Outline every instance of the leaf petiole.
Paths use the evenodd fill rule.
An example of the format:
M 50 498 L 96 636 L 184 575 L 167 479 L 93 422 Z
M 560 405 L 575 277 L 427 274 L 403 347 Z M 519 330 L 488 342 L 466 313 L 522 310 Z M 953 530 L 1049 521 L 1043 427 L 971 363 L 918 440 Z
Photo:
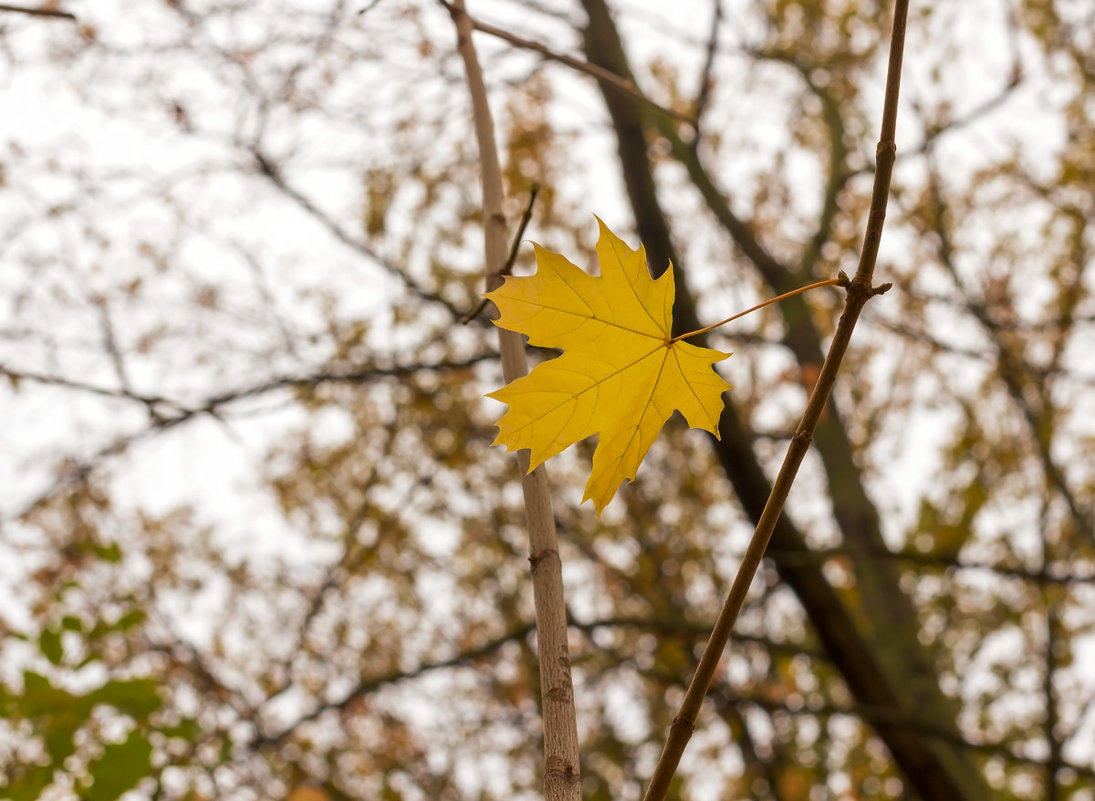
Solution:
M 744 311 L 738 313 L 718 322 L 700 329 L 679 335 L 671 339 L 668 345 L 712 330 L 767 306 L 815 288 L 839 285 L 847 279 L 833 278 L 807 285 L 769 299 Z

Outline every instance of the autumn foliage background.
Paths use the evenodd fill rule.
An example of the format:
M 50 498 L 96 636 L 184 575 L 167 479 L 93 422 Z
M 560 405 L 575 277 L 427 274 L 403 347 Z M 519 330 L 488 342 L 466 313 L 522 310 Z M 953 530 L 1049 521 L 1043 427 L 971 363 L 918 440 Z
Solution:
M 0 12 L 0 364 L 5 379 L 0 447 L 0 793 L 3 798 L 340 799 L 502 799 L 538 797 L 541 778 L 537 678 L 524 521 L 515 463 L 491 443 L 502 406 L 483 397 L 501 385 L 494 332 L 485 317 L 461 326 L 483 287 L 478 168 L 465 87 L 447 10 L 432 2 L 171 2 L 71 2 L 78 24 Z M 683 799 L 1095 799 L 1095 304 L 1092 279 L 1095 203 L 1095 17 L 1087 0 L 921 0 L 910 16 L 894 190 L 877 275 L 895 289 L 868 304 L 833 398 L 742 616 L 672 793 Z M 644 243 L 653 273 L 677 265 L 677 320 L 688 330 L 854 265 L 864 227 L 881 103 L 889 5 L 861 0 L 730 0 L 673 4 L 483 0 L 468 7 L 475 18 L 633 80 L 652 105 L 497 36 L 476 36 L 499 126 L 510 221 L 520 218 L 534 182 L 542 186 L 526 237 L 589 267 L 599 215 L 632 246 Z M 601 517 L 579 504 L 594 442 L 579 444 L 549 462 L 568 598 L 585 798 L 638 799 L 805 401 L 842 298 L 823 288 L 709 334 L 708 345 L 735 354 L 718 368 L 732 385 L 718 443 L 675 418 Z M 515 272 L 532 271 L 532 247 L 523 247 Z

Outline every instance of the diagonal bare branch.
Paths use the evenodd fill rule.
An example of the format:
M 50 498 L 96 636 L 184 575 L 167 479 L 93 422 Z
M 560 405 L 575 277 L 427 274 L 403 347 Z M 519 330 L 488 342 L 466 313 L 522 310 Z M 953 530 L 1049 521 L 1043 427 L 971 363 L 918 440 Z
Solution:
M 284 195 L 309 214 L 343 244 L 367 258 L 401 281 L 409 290 L 422 299 L 442 306 L 447 309 L 454 318 L 462 317 L 462 312 L 440 295 L 418 284 L 407 273 L 372 249 L 367 244 L 351 234 L 306 196 L 288 183 L 277 166 L 267 155 L 257 148 L 252 148 L 250 152 L 259 173 Z
M 591 76 L 603 84 L 608 85 L 670 117 L 694 127 L 696 123 L 692 117 L 662 106 L 640 91 L 633 82 L 588 61 L 580 59 L 555 51 L 539 42 L 519 36 L 502 28 L 481 21 L 469 16 L 473 28 L 478 31 L 493 36 L 509 43 L 516 47 L 538 53 L 546 59 L 557 62 L 577 71 Z M 451 5 L 444 0 L 440 0 L 442 4 L 451 9 Z
M 895 131 L 908 0 L 898 0 L 895 7 L 890 56 L 874 187 L 863 248 L 854 278 L 845 280 L 847 292 L 846 304 L 818 378 L 755 531 L 671 729 L 645 795 L 645 801 L 663 801 L 695 725 L 704 698 L 711 684 L 734 625 L 783 509 L 800 465 L 806 454 L 828 399 L 860 313 L 870 298 L 888 289 L 889 285 L 874 287 L 872 283 L 896 153 Z

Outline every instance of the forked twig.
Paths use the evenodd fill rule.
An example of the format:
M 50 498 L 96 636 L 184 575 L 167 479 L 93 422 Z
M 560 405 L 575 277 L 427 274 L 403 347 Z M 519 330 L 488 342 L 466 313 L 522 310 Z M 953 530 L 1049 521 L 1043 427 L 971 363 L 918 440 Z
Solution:
M 818 378 L 761 516 L 677 715 L 674 719 L 664 747 L 645 794 L 644 801 L 663 801 L 684 750 L 694 730 L 697 717 L 733 627 L 763 556 L 832 389 L 841 362 L 862 309 L 870 298 L 887 290 L 890 284 L 874 287 L 872 282 L 885 215 L 896 152 L 895 133 L 901 69 L 909 0 L 896 0 L 880 138 L 876 153 L 876 171 L 864 242 L 855 276 L 844 284 L 847 292 L 845 306 Z
M 512 272 L 518 253 L 521 241 L 528 224 L 530 222 L 535 201 L 540 188 L 539 183 L 533 183 L 530 189 L 530 194 L 527 206 L 520 222 L 516 233 L 513 239 L 507 261 L 498 274 L 502 276 L 508 275 Z M 461 319 L 461 323 L 465 325 L 478 316 L 489 302 L 485 297 L 475 308 Z
M 600 82 L 611 86 L 639 101 L 652 107 L 681 122 L 694 126 L 695 122 L 691 116 L 662 106 L 639 90 L 637 86 L 630 81 L 595 64 L 553 50 L 539 42 L 522 37 L 488 23 L 469 17 L 472 27 L 476 30 L 503 40 L 518 48 L 538 53 L 546 59 L 560 63 L 574 70 L 591 76 Z M 438 0 L 451 11 L 454 4 L 446 0 Z

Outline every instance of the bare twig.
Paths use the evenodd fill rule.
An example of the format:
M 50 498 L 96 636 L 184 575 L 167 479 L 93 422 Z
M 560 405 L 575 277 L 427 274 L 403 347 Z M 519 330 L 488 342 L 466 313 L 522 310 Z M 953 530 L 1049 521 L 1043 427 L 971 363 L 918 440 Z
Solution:
M 525 624 L 477 646 L 462 651 L 448 658 L 423 664 L 411 670 L 398 669 L 389 673 L 363 679 L 339 699 L 322 702 L 276 733 L 261 734 L 248 744 L 248 748 L 255 751 L 273 746 L 278 746 L 293 735 L 303 724 L 315 720 L 328 711 L 344 709 L 355 701 L 387 685 L 416 678 L 434 671 L 475 661 L 491 654 L 511 642 L 528 636 L 534 627 L 530 624 Z
M 713 84 L 713 70 L 715 58 L 718 50 L 718 41 L 723 15 L 722 0 L 713 0 L 713 15 L 705 59 L 700 78 L 700 83 L 693 111 L 693 123 L 695 130 L 695 136 L 692 143 L 694 147 L 698 147 L 701 134 L 701 120 L 710 98 L 710 94 Z
M 548 60 L 555 61 L 592 77 L 604 84 L 609 85 L 673 118 L 690 126 L 694 125 L 693 119 L 687 115 L 662 106 L 640 91 L 632 82 L 590 62 L 557 52 L 538 42 L 517 35 L 505 30 L 469 17 L 472 27 L 476 30 L 503 40 L 519 48 L 538 53 Z M 442 0 L 438 0 L 451 11 L 454 5 Z
M 1047 419 L 1053 416 L 1044 409 L 1049 404 L 1045 383 L 1025 380 L 1030 367 L 1021 356 L 1013 352 L 1002 335 L 1004 329 L 996 322 L 985 303 L 973 297 L 958 271 L 955 261 L 954 247 L 945 218 L 946 206 L 934 169 L 929 169 L 929 188 L 936 216 L 937 252 L 940 261 L 963 296 L 967 307 L 988 335 L 996 352 L 1000 376 L 1011 398 L 1022 414 L 1038 452 L 1047 479 L 1066 503 L 1078 534 L 1091 546 L 1095 548 L 1095 518 L 1071 489 L 1064 471 L 1052 452 L 1050 439 L 1045 435 Z M 1035 409 L 1027 392 L 1028 384 L 1036 389 L 1044 397 L 1043 409 Z
M 545 758 L 544 790 L 547 801 L 577 801 L 582 797 L 577 732 L 560 556 L 548 479 L 543 464 L 529 473 L 529 450 L 522 450 L 516 455 L 523 478 L 522 484 L 530 544 L 530 560 L 536 613 L 538 653 L 541 684 Z M 503 207 L 502 175 L 494 135 L 494 126 L 485 84 L 472 38 L 473 24 L 461 0 L 446 5 L 457 29 L 458 49 L 463 60 L 473 107 L 473 116 L 481 166 L 487 290 L 494 289 L 503 282 L 500 273 L 506 262 L 506 229 Z M 499 329 L 502 372 L 507 383 L 527 374 L 528 368 L 523 339 L 520 334 Z
M 33 16 L 68 20 L 73 22 L 77 21 L 77 17 L 72 13 L 46 7 L 30 7 L 6 4 L 0 4 L 0 12 L 5 12 L 20 13 Z
M 534 183 L 531 187 L 528 203 L 512 242 L 508 258 L 499 275 L 504 276 L 511 274 L 517 257 L 521 241 L 528 224 L 530 222 L 536 197 L 540 189 L 539 183 Z M 473 311 L 464 316 L 461 320 L 461 324 L 467 324 L 481 313 L 489 301 L 484 297 Z
M 317 206 L 310 199 L 288 183 L 277 166 L 259 148 L 253 147 L 250 152 L 259 173 L 270 181 L 275 188 L 309 214 L 337 239 L 353 250 L 366 257 L 401 281 L 409 290 L 422 299 L 444 306 L 454 317 L 459 318 L 461 313 L 454 305 L 440 295 L 421 286 L 403 270 L 374 251 L 364 242 L 352 235 L 337 222 Z
M 976 742 L 961 736 L 951 729 L 942 728 L 928 720 L 922 720 L 916 715 L 895 710 L 890 708 L 859 704 L 846 706 L 829 703 L 824 703 L 818 706 L 810 706 L 808 714 L 819 716 L 844 716 L 855 717 L 877 726 L 894 727 L 917 733 L 926 739 L 949 743 L 960 749 L 988 756 L 995 756 L 1015 765 L 1045 767 L 1052 765 L 1059 769 L 1067 769 L 1085 778 L 1095 778 L 1095 770 L 1091 766 L 1052 757 L 1038 757 L 1020 752 L 1006 741 L 993 741 Z M 756 707 L 767 712 L 802 712 L 802 709 L 791 709 L 786 703 L 761 694 L 744 697 L 729 698 L 725 692 L 711 693 L 717 708 L 733 703 Z
M 811 276 L 822 255 L 823 246 L 829 240 L 839 208 L 839 196 L 853 175 L 846 163 L 849 152 L 847 144 L 847 129 L 839 103 L 829 87 L 818 82 L 815 77 L 815 65 L 805 61 L 793 50 L 760 48 L 756 49 L 747 48 L 747 52 L 758 58 L 784 64 L 795 70 L 811 94 L 820 102 L 824 123 L 828 131 L 828 145 L 829 157 L 826 171 L 827 175 L 821 198 L 821 208 L 815 232 L 811 237 L 801 258 L 798 270 L 805 277 Z
M 306 388 L 331 383 L 359 383 L 386 378 L 405 378 L 420 372 L 462 370 L 496 357 L 497 353 L 486 352 L 459 360 L 446 359 L 430 363 L 383 365 L 372 365 L 350 370 L 323 370 L 308 374 L 278 376 L 256 384 L 223 392 L 192 405 L 158 395 L 145 395 L 122 389 L 106 387 L 73 380 L 64 377 L 10 368 L 0 363 L 0 375 L 16 383 L 23 381 L 56 386 L 90 394 L 136 402 L 145 405 L 163 406 L 178 411 L 177 417 L 159 416 L 163 425 L 173 425 L 198 414 L 216 412 L 230 404 L 281 389 Z
M 494 353 L 483 353 L 462 361 L 444 360 L 430 364 L 379 366 L 341 372 L 330 371 L 298 376 L 282 376 L 248 387 L 222 393 L 192 405 L 158 396 L 139 395 L 122 390 L 78 382 L 62 377 L 12 369 L 0 364 L 0 374 L 15 383 L 25 381 L 62 387 L 95 395 L 131 401 L 145 405 L 152 413 L 152 423 L 138 431 L 120 436 L 88 457 L 64 468 L 53 484 L 11 516 L 13 520 L 23 518 L 46 504 L 60 492 L 82 481 L 107 460 L 125 453 L 134 444 L 203 416 L 220 420 L 225 406 L 281 389 L 312 387 L 328 383 L 359 383 L 371 380 L 406 377 L 421 371 L 438 371 L 461 370 L 493 357 Z
M 762 514 L 679 711 L 675 719 L 645 795 L 645 801 L 663 801 L 693 730 L 702 702 L 710 686 L 733 627 L 782 511 L 801 463 L 806 454 L 827 401 L 859 315 L 869 298 L 888 289 L 889 285 L 874 287 L 872 283 L 896 154 L 895 129 L 908 6 L 908 0 L 896 0 L 886 88 L 874 186 L 864 242 L 855 277 L 846 283 L 847 295 L 844 311 L 836 328 L 828 354 Z

